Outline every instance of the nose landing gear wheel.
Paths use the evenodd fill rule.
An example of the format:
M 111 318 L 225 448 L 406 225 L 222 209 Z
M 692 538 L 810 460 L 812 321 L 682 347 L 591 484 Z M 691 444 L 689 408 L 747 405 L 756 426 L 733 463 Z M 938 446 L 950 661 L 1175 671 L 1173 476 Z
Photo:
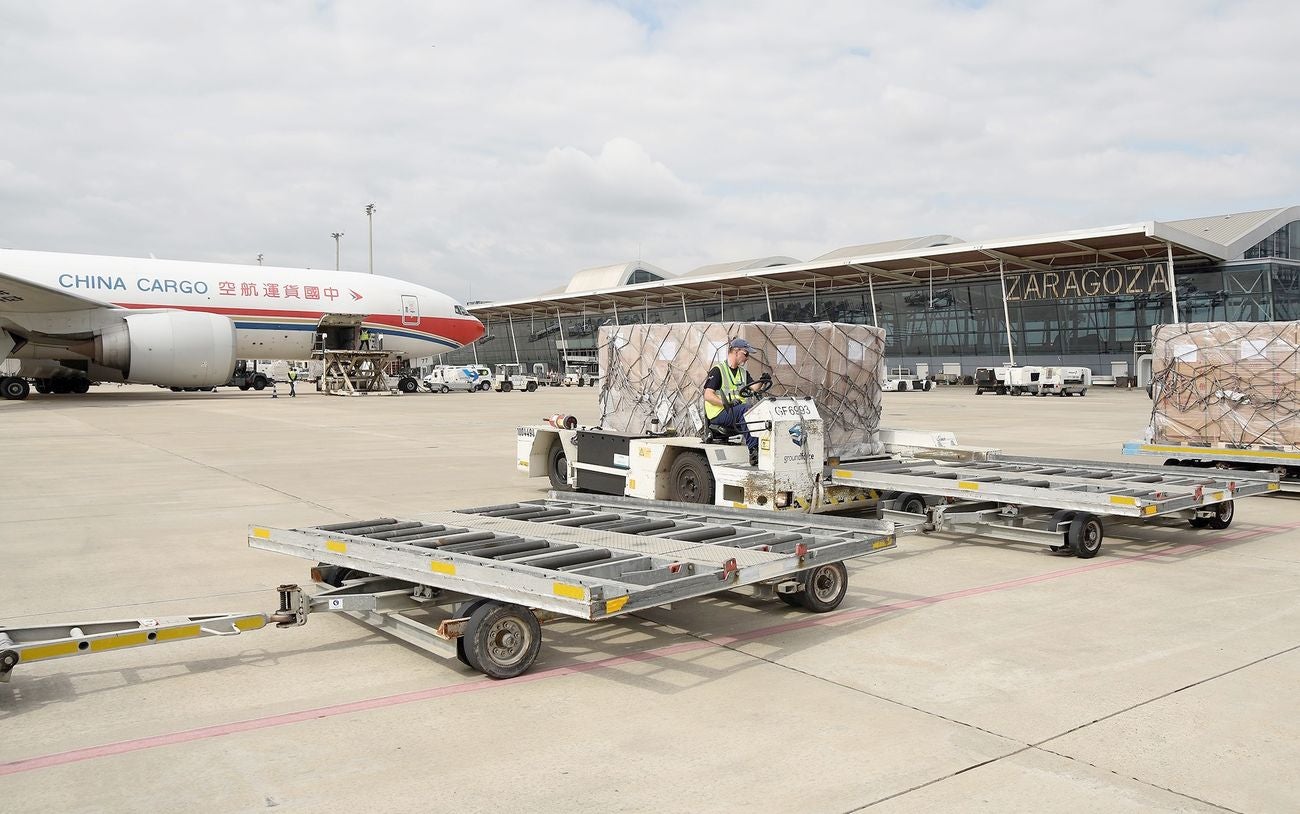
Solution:
M 533 664 L 540 649 L 541 631 L 537 617 L 528 609 L 522 606 L 494 601 L 488 601 L 474 609 L 466 625 L 463 637 L 465 656 L 471 666 L 491 678 L 498 679 L 512 678 L 522 674 Z
M 0 382 L 0 394 L 4 399 L 11 400 L 22 400 L 27 398 L 30 392 L 30 387 L 28 383 L 25 379 L 18 377 L 5 377 Z

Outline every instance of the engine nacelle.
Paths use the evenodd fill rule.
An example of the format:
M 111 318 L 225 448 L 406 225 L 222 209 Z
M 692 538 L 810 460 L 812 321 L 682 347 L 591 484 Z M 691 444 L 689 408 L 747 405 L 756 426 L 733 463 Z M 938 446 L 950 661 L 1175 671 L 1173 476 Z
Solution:
M 93 360 L 101 365 L 121 370 L 125 381 L 171 387 L 206 387 L 224 384 L 229 380 L 236 361 L 236 332 L 233 323 L 225 316 L 189 311 L 168 311 L 128 315 L 121 323 L 95 337 Z

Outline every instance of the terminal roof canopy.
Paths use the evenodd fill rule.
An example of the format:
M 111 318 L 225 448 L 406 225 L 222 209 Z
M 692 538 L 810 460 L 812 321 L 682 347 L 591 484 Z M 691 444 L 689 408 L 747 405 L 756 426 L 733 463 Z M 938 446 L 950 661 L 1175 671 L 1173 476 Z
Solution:
M 1171 247 L 1175 261 L 1193 259 L 1231 260 L 1240 258 L 1250 248 L 1290 222 L 1300 220 L 1300 206 L 1166 222 L 1152 221 L 994 241 L 964 242 L 946 234 L 839 249 L 807 263 L 781 257 L 706 266 L 676 278 L 647 264 L 624 264 L 579 272 L 567 288 L 531 298 L 478 305 L 470 309 L 479 319 L 501 319 L 540 313 L 606 311 L 615 306 L 633 308 L 696 302 L 762 296 L 764 292 L 829 292 L 838 287 L 871 283 L 882 288 L 952 282 L 997 276 L 1000 264 L 1008 272 L 1016 272 L 1165 259 Z M 629 279 L 632 267 L 652 269 L 666 279 L 630 284 L 613 283 L 613 278 Z

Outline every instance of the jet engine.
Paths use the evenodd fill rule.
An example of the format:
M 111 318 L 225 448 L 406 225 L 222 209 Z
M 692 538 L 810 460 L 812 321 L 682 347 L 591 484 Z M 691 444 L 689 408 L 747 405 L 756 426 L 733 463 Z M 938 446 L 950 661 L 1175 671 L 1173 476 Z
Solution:
M 124 379 L 129 382 L 160 385 L 170 387 L 208 387 L 224 384 L 229 380 L 236 361 L 236 330 L 230 319 L 220 315 L 183 311 L 129 314 L 118 324 L 95 336 L 91 357 L 96 363 L 122 371 Z

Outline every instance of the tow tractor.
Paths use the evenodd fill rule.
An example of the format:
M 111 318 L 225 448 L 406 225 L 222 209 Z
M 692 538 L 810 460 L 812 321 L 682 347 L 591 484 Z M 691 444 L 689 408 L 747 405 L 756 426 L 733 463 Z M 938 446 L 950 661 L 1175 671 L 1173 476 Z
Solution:
M 20 664 L 207 637 L 235 635 L 267 627 L 289 628 L 305 624 L 314 612 L 340 612 L 435 654 L 456 659 L 493 679 L 511 678 L 527 671 L 539 654 L 542 623 L 563 618 L 598 621 L 737 589 L 819 614 L 839 607 L 849 587 L 845 560 L 893 549 L 896 537 L 891 522 L 849 522 L 842 519 L 764 515 L 723 508 L 578 495 L 423 514 L 409 521 L 385 518 L 290 529 L 250 526 L 249 546 L 317 561 L 310 574 L 322 589 L 311 594 L 297 585 L 280 585 L 278 608 L 270 613 L 218 614 L 32 627 L 0 627 L 0 682 Z
M 761 380 L 741 391 L 744 397 L 758 399 L 746 414 L 749 431 L 759 440 L 758 464 L 750 466 L 746 447 L 721 428 L 710 426 L 702 437 L 671 435 L 626 436 L 586 427 L 528 426 L 517 428 L 517 467 L 531 477 L 548 476 L 553 488 L 626 495 L 638 498 L 733 507 L 772 513 L 876 512 L 878 516 L 927 531 L 961 532 L 1043 545 L 1087 559 L 1099 554 L 1106 524 L 1185 520 L 1194 528 L 1225 528 L 1233 521 L 1236 499 L 1279 489 L 1277 475 L 1005 455 L 996 449 L 960 446 L 952 433 L 881 429 L 882 454 L 850 460 L 827 458 L 821 413 L 810 397 L 762 397 L 772 384 Z

